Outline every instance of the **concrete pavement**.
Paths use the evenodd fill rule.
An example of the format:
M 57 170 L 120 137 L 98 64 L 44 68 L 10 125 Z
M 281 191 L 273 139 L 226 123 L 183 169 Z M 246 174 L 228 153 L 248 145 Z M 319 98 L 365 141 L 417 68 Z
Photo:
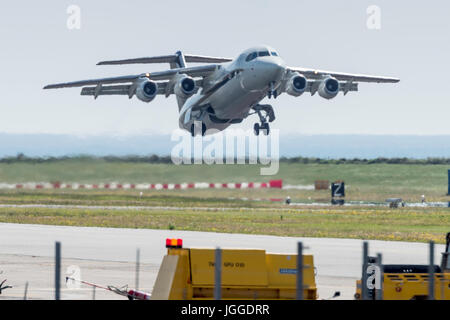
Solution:
M 127 284 L 134 288 L 136 249 L 140 249 L 141 264 L 140 281 L 140 289 L 151 292 L 160 264 L 165 253 L 165 238 L 182 238 L 186 247 L 259 248 L 269 252 L 286 253 L 296 253 L 296 243 L 301 240 L 306 248 L 305 253 L 313 253 L 317 274 L 317 280 L 320 298 L 327 298 L 337 290 L 341 291 L 341 298 L 352 299 L 355 288 L 355 280 L 361 276 L 362 248 L 362 240 L 348 239 L 277 237 L 273 236 L 165 230 L 104 228 L 14 224 L 0 223 L 0 279 L 6 279 L 15 288 L 5 290 L 0 299 L 18 299 L 23 297 L 25 281 L 29 281 L 29 290 L 28 297 L 33 299 L 52 299 L 54 280 L 54 245 L 56 240 L 62 243 L 62 275 L 79 268 L 83 280 L 105 285 L 121 286 Z M 428 264 L 428 244 L 390 241 L 374 241 L 369 241 L 369 254 L 383 253 L 383 263 Z M 62 299 L 91 299 L 93 294 L 92 289 L 83 285 L 80 289 L 63 287 Z M 97 299 L 125 299 L 118 295 L 97 289 L 95 294 Z M 435 245 L 435 254 L 436 264 L 440 262 L 441 253 L 444 249 L 444 245 Z

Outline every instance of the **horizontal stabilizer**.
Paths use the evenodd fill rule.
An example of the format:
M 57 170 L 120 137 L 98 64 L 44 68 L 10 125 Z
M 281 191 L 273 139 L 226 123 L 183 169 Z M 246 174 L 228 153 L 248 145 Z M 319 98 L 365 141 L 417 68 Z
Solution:
M 233 60 L 234 59 L 229 58 L 219 57 L 201 56 L 197 55 L 184 55 L 186 62 L 201 63 L 218 63 L 229 62 Z
M 150 57 L 146 57 L 120 60 L 102 61 L 96 64 L 98 65 L 111 65 L 134 64 L 139 64 L 162 63 L 173 63 L 177 61 L 178 55 L 175 54 L 171 55 L 160 56 Z M 229 58 L 217 57 L 204 56 L 184 54 L 185 62 L 202 63 L 220 63 L 232 61 L 233 60 Z

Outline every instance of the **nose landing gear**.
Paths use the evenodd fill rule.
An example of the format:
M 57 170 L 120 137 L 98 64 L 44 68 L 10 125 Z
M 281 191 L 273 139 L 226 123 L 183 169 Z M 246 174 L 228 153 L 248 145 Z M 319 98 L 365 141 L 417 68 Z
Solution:
M 274 99 L 276 99 L 278 94 L 276 89 L 274 87 L 274 82 L 271 82 L 270 85 L 270 87 L 268 91 L 267 96 L 269 99 L 273 96 Z
M 254 126 L 254 132 L 257 137 L 262 129 L 263 134 L 265 135 L 269 135 L 270 131 L 270 129 L 269 122 L 273 122 L 275 119 L 274 111 L 272 106 L 270 105 L 262 105 L 258 104 L 253 107 L 252 108 L 259 117 L 261 123 L 255 123 Z

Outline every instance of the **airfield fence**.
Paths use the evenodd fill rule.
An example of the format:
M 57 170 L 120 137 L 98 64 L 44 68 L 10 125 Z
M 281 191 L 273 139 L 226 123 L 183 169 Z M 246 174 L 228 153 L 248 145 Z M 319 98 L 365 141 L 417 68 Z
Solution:
M 383 300 L 383 292 L 382 287 L 376 289 L 374 297 L 369 294 L 368 281 L 369 277 L 368 273 L 369 257 L 369 246 L 367 241 L 363 241 L 362 254 L 361 296 L 362 300 Z M 61 262 L 62 258 L 61 251 L 61 242 L 57 241 L 55 244 L 55 257 L 54 280 L 54 300 L 61 300 Z M 298 242 L 297 248 L 296 294 L 296 300 L 304 300 L 303 291 L 304 287 L 303 280 L 303 246 L 302 242 Z M 220 247 L 216 247 L 215 253 L 214 288 L 214 299 L 218 300 L 222 300 L 221 291 L 222 257 L 222 251 Z M 428 277 L 431 281 L 428 282 L 428 300 L 435 300 L 434 294 L 435 290 L 434 274 L 435 270 L 434 265 L 434 241 L 429 241 L 429 258 Z M 140 249 L 138 248 L 136 252 L 135 285 L 135 290 L 129 290 L 133 293 L 127 297 L 130 299 L 135 299 L 134 293 L 138 293 L 139 285 L 140 259 Z M 382 255 L 378 252 L 375 263 L 380 271 L 383 272 Z M 96 300 L 96 287 L 105 288 L 97 285 L 92 285 L 92 300 Z M 24 300 L 29 299 L 28 295 L 29 285 L 28 280 L 25 285 Z M 383 278 L 383 273 L 378 277 Z

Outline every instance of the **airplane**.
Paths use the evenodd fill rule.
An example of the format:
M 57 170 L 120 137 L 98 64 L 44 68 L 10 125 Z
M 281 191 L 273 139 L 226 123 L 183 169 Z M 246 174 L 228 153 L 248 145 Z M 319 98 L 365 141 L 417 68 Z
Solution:
M 257 114 L 260 120 L 253 127 L 256 136 L 262 131 L 267 136 L 271 130 L 269 124 L 275 120 L 274 108 L 268 104 L 259 104 L 265 97 L 275 99 L 282 93 L 297 97 L 308 91 L 312 95 L 317 94 L 324 99 L 334 99 L 341 91 L 345 96 L 348 92 L 358 91 L 358 82 L 395 83 L 401 81 L 396 78 L 337 72 L 298 67 L 288 67 L 275 49 L 265 45 L 248 48 L 235 59 L 229 58 L 184 54 L 180 51 L 170 55 L 147 57 L 121 60 L 103 61 L 96 65 L 114 65 L 160 63 L 169 63 L 170 70 L 132 75 L 78 81 L 47 85 L 44 89 L 72 87 L 82 87 L 81 95 L 92 96 L 96 99 L 99 95 L 127 95 L 130 99 L 134 96 L 144 102 L 151 102 L 158 95 L 176 95 L 179 111 L 179 127 L 188 131 L 193 136 L 200 134 L 205 135 L 224 130 L 232 124 L 240 123 L 250 115 Z M 206 63 L 199 66 L 187 66 L 186 63 Z

